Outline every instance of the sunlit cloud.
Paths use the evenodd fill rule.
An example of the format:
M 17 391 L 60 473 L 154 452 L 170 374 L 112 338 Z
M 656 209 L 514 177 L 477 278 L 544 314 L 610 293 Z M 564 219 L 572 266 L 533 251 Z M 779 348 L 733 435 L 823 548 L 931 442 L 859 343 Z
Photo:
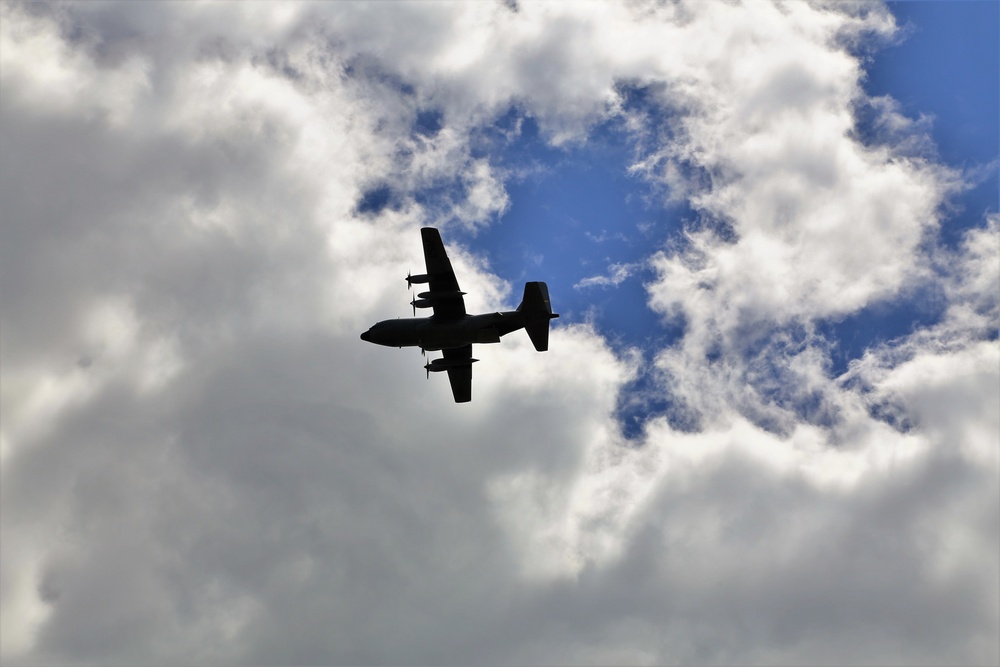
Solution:
M 0 4 L 0 191 L 2 299 L 0 649 L 5 662 L 208 664 L 528 663 L 689 664 L 993 663 L 997 660 L 1000 426 L 1000 231 L 994 210 L 950 248 L 938 241 L 953 199 L 980 176 L 943 164 L 934 148 L 931 118 L 864 91 L 866 55 L 900 34 L 884 5 L 801 3 L 118 3 Z M 471 312 L 502 310 L 520 294 L 467 239 L 502 226 L 512 204 L 511 179 L 560 167 L 500 158 L 530 119 L 551 151 L 586 150 L 598 129 L 615 125 L 633 153 L 628 169 L 670 207 L 686 206 L 685 225 L 644 222 L 641 261 L 608 260 L 571 286 L 579 293 L 609 295 L 642 277 L 648 307 L 677 337 L 651 335 L 645 346 L 608 340 L 586 315 L 561 318 L 543 355 L 520 333 L 476 349 L 475 401 L 456 407 L 446 383 L 425 380 L 418 351 L 367 347 L 357 335 L 377 319 L 410 315 L 404 275 L 423 269 L 418 227 L 440 226 Z M 834 372 L 830 325 L 923 291 L 939 301 L 940 318 L 874 345 Z M 661 403 L 627 436 L 618 410 L 638 380 Z M 632 237 L 634 230 L 603 222 L 600 233 L 579 231 L 588 246 Z M 516 251 L 535 272 L 550 260 L 528 237 Z

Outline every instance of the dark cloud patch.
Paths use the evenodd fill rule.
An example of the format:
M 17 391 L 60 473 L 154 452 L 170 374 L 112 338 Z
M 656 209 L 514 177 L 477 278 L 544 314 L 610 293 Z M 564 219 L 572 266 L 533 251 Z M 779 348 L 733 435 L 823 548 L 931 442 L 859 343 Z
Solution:
M 388 185 L 382 184 L 373 187 L 363 192 L 361 197 L 356 207 L 357 212 L 362 215 L 368 214 L 377 215 L 387 208 L 392 207 L 394 196 L 393 190 Z
M 415 125 L 415 130 L 419 135 L 432 137 L 438 133 L 442 128 L 444 124 L 444 116 L 441 111 L 431 109 L 420 111 L 417 114 Z

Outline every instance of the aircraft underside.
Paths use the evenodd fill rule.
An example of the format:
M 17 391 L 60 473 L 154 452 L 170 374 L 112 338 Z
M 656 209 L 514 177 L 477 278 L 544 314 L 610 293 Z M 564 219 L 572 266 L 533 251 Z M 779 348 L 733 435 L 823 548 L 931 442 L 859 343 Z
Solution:
M 380 321 L 360 336 L 363 341 L 391 347 L 419 347 L 423 350 L 443 351 L 442 358 L 429 361 L 425 366 L 428 376 L 433 372 L 447 371 L 455 401 L 460 403 L 471 401 L 472 364 L 477 361 L 472 356 L 472 344 L 499 343 L 502 336 L 522 328 L 526 330 L 536 350 L 548 350 L 549 321 L 559 316 L 552 311 L 545 282 L 526 282 L 522 302 L 516 311 L 498 312 L 476 315 L 466 314 L 463 296 L 437 229 L 423 227 L 421 231 L 427 274 L 406 276 L 407 285 L 428 283 L 430 290 L 420 293 L 410 302 L 413 308 L 433 308 L 434 316 Z

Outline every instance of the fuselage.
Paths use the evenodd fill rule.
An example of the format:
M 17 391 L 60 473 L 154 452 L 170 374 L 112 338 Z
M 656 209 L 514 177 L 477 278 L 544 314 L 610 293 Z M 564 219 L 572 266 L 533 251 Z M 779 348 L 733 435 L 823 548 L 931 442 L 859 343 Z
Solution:
M 459 318 L 442 319 L 435 316 L 420 318 L 402 318 L 378 322 L 360 336 L 363 341 L 391 347 L 415 346 L 427 350 L 439 350 L 463 347 L 472 344 L 499 343 L 501 336 L 524 327 L 525 317 L 521 311 L 509 311 L 475 315 L 465 315 Z

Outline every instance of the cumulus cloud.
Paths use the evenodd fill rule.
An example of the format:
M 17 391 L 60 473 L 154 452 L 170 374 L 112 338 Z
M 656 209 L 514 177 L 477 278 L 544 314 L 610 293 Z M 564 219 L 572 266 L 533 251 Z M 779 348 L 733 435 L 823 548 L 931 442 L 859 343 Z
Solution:
M 893 37 L 893 17 L 881 6 L 793 3 L 518 3 L 141 4 L 0 4 L 0 278 L 2 285 L 0 648 L 5 663 L 437 663 L 989 663 L 997 660 L 998 456 L 1000 233 L 995 215 L 951 251 L 933 240 L 961 178 L 926 151 L 926 125 L 904 119 L 890 101 L 865 99 L 858 49 Z M 548 143 L 585 145 L 594 123 L 615 118 L 628 128 L 636 149 L 635 171 L 690 205 L 700 221 L 651 254 L 650 307 L 685 326 L 676 346 L 652 351 L 656 386 L 672 405 L 630 442 L 614 417 L 620 394 L 640 373 L 642 353 L 618 353 L 588 325 L 555 327 L 550 352 L 538 356 L 523 336 L 480 348 L 475 403 L 454 407 L 445 382 L 424 382 L 413 351 L 365 347 L 356 335 L 375 319 L 406 314 L 402 272 L 423 266 L 415 229 L 427 224 L 472 230 L 495 223 L 510 204 L 503 171 L 476 134 L 510 109 L 535 119 Z M 945 303 L 941 321 L 869 350 L 837 378 L 819 325 L 907 292 L 931 284 Z M 515 292 L 466 247 L 448 245 L 471 310 L 500 309 Z M 856 111 L 864 105 L 880 118 L 882 133 L 862 139 Z M 621 265 L 591 285 L 624 278 L 631 267 Z M 627 99 L 637 88 L 650 93 L 644 106 Z

